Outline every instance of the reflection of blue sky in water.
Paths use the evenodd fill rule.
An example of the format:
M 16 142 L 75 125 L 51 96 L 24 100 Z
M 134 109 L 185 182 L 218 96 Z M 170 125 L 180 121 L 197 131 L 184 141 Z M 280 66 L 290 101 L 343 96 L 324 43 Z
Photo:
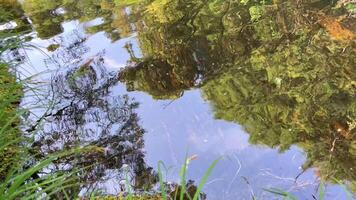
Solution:
M 224 156 L 224 160 L 221 161 L 213 172 L 204 190 L 208 195 L 208 199 L 251 199 L 251 192 L 263 199 L 267 198 L 268 193 L 260 189 L 274 187 L 290 190 L 298 195 L 302 193 L 309 197 L 299 196 L 303 198 L 309 198 L 310 194 L 314 194 L 317 187 L 317 178 L 311 169 L 302 175 L 295 184 L 294 179 L 301 171 L 300 167 L 305 162 L 305 157 L 302 151 L 295 147 L 283 153 L 279 153 L 276 149 L 248 144 L 248 136 L 239 125 L 219 120 L 215 120 L 209 104 L 203 100 L 198 89 L 186 92 L 180 99 L 172 101 L 155 101 L 148 95 L 142 92 L 129 92 L 130 96 L 141 104 L 137 110 L 142 127 L 147 131 L 144 136 L 145 142 L 146 160 L 148 165 L 156 168 L 158 161 L 162 160 L 166 166 L 173 166 L 168 175 L 168 181 L 177 181 L 180 166 L 188 150 L 188 155 L 197 155 L 197 159 L 192 161 L 189 166 L 188 177 L 198 182 L 210 164 L 218 157 Z M 26 52 L 30 62 L 24 65 L 22 73 L 27 76 L 49 70 L 52 73 L 45 73 L 37 77 L 36 80 L 47 82 L 57 70 L 66 70 L 72 66 L 82 64 L 99 53 L 103 55 L 105 67 L 110 71 L 116 72 L 126 66 L 130 55 L 124 47 L 129 41 L 132 45 L 137 57 L 141 55 L 135 35 L 130 38 L 125 38 L 112 43 L 102 32 L 89 36 L 84 34 L 84 27 L 99 23 L 95 20 L 84 24 L 74 21 L 63 23 L 64 33 L 48 40 L 34 39 L 30 42 L 42 49 L 47 55 L 37 50 Z M 48 56 L 56 55 L 47 51 L 45 47 L 55 42 L 61 41 L 62 48 L 70 43 L 73 34 L 87 39 L 82 45 L 89 49 L 69 64 L 64 62 L 64 55 L 59 55 L 55 60 L 60 64 L 44 63 L 44 60 L 48 60 Z M 119 84 L 111 89 L 110 95 L 121 95 L 127 93 L 123 85 Z M 327 191 L 334 194 L 345 194 L 340 187 L 328 186 Z M 105 183 L 111 193 L 115 191 L 112 186 L 119 184 L 114 181 Z M 24 99 L 23 104 L 33 101 L 27 92 L 27 98 Z M 335 196 L 327 196 L 327 199 L 342 199 L 345 197 Z

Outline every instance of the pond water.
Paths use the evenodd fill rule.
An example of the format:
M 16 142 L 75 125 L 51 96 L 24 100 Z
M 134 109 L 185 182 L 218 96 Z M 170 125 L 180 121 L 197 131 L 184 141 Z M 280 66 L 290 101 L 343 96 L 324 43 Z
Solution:
M 5 0 L 1 6 L 13 16 L 10 29 L 17 31 L 28 38 L 22 49 L 15 50 L 7 56 L 19 60 L 18 76 L 21 80 L 32 76 L 32 86 L 37 89 L 26 91 L 21 106 L 30 110 L 24 118 L 24 133 L 36 133 L 32 148 L 41 155 L 79 146 L 95 145 L 104 151 L 84 154 L 80 157 L 68 158 L 56 164 L 51 170 L 56 170 L 87 166 L 80 176 L 84 183 L 78 190 L 83 195 L 99 190 L 106 194 L 117 194 L 127 189 L 123 180 L 129 179 L 134 191 L 156 191 L 158 182 L 157 173 L 158 162 L 162 161 L 167 169 L 163 170 L 164 180 L 168 183 L 178 183 L 180 168 L 188 156 L 187 178 L 197 185 L 212 162 L 221 157 L 203 190 L 208 199 L 277 199 L 276 195 L 264 189 L 277 188 L 291 193 L 300 199 L 317 199 L 320 182 L 326 185 L 325 199 L 346 199 L 352 192 L 356 192 L 356 100 L 356 55 L 356 5 L 350 1 L 248 1 L 194 0 L 190 1 L 144 0 L 123 1 L 99 0 L 25 0 L 20 3 L 14 0 Z

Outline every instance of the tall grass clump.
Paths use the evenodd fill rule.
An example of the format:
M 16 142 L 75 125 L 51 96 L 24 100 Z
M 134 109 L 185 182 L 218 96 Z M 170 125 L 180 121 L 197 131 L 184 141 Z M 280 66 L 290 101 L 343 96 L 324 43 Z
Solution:
M 18 83 L 14 74 L 9 71 L 12 66 L 12 62 L 3 60 L 4 53 L 11 49 L 18 47 L 20 44 L 20 38 L 10 33 L 6 32 L 0 32 L 0 181 L 3 181 L 13 164 L 17 163 L 20 158 L 22 151 L 18 147 L 21 142 L 21 136 L 19 128 L 20 120 L 20 114 L 18 109 L 19 103 L 23 93 L 22 90 L 22 85 Z
M 23 80 L 17 80 L 15 73 L 17 66 L 16 62 L 3 59 L 5 54 L 20 48 L 25 39 L 20 33 L 12 33 L 8 31 L 5 33 L 0 31 L 0 200 L 27 199 L 73 199 L 74 195 L 69 193 L 67 189 L 78 184 L 75 180 L 75 170 L 68 172 L 58 172 L 47 174 L 43 172 L 55 162 L 59 159 L 86 150 L 78 149 L 74 149 L 67 151 L 49 155 L 44 158 L 36 160 L 29 148 L 31 142 L 30 137 L 25 137 L 21 131 L 21 117 L 24 112 L 20 107 L 20 102 L 23 95 L 23 91 L 28 87 Z
M 187 188 L 187 170 L 190 160 L 189 158 L 186 158 L 184 163 L 181 167 L 179 174 L 179 177 L 180 181 L 178 187 L 177 185 L 174 191 L 168 191 L 168 190 L 163 179 L 162 170 L 162 166 L 164 166 L 163 162 L 161 161 L 158 162 L 158 173 L 160 188 L 161 198 L 164 200 L 197 200 L 201 199 L 203 187 L 204 187 L 212 171 L 220 160 L 222 158 L 219 158 L 213 161 L 205 172 L 200 182 L 197 187 L 195 187 L 191 190 Z
M 10 74 L 8 70 L 8 66 L 4 63 L 0 63 L 0 180 L 4 180 L 3 179 L 11 166 L 11 164 L 18 160 L 18 158 L 20 151 L 17 147 L 21 141 L 20 132 L 18 128 L 19 122 L 18 110 L 17 109 L 22 92 L 21 85 L 17 83 L 15 78 Z

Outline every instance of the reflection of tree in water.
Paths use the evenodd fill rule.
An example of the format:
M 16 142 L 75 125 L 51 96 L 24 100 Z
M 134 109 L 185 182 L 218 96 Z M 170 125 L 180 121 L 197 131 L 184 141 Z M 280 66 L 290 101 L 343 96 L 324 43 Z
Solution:
M 200 72 L 203 81 L 198 86 L 202 88 L 204 97 L 212 104 L 216 118 L 235 122 L 243 125 L 250 135 L 250 143 L 261 144 L 279 148 L 282 152 L 294 144 L 304 149 L 307 154 L 307 161 L 302 168 L 307 169 L 313 167 L 317 168 L 322 179 L 331 180 L 336 179 L 348 181 L 355 185 L 356 175 L 354 167 L 356 163 L 355 122 L 356 118 L 355 91 L 355 74 L 351 68 L 356 65 L 355 44 L 350 40 L 350 31 L 336 19 L 341 18 L 348 22 L 356 20 L 339 15 L 343 12 L 327 12 L 329 5 L 315 4 L 324 9 L 324 13 L 309 9 L 310 4 L 298 4 L 294 1 L 270 5 L 253 2 L 243 5 L 239 3 L 210 2 L 193 15 L 176 5 L 175 1 L 168 4 L 156 5 L 156 13 L 147 12 L 141 19 L 143 26 L 137 25 L 139 41 L 146 59 L 135 68 L 127 68 L 119 75 L 119 79 L 128 85 L 130 89 L 141 90 L 149 93 L 155 98 L 177 98 L 171 92 L 184 90 L 197 85 L 191 84 L 181 85 L 172 83 L 180 82 L 193 83 Z M 203 69 L 199 69 L 199 63 L 193 54 L 198 52 L 204 62 Z M 168 7 L 177 15 L 157 11 Z M 196 45 L 202 40 L 208 45 L 200 50 Z M 339 33 L 346 36 L 335 35 L 335 27 L 340 29 Z M 333 27 L 329 27 L 325 21 L 332 23 Z M 160 82 L 166 87 L 158 87 Z M 185 73 L 190 75 L 176 76 Z
M 69 193 L 73 194 L 84 193 L 89 193 L 100 189 L 104 192 L 116 194 L 127 190 L 126 181 L 131 183 L 135 193 L 149 192 L 156 194 L 158 178 L 157 173 L 144 162 L 144 144 L 143 136 L 145 132 L 139 123 L 139 118 L 135 110 L 139 104 L 126 95 L 112 95 L 110 88 L 117 83 L 116 75 L 106 72 L 104 65 L 104 61 L 100 56 L 90 60 L 79 67 L 73 68 L 56 76 L 53 82 L 53 90 L 57 103 L 51 114 L 46 115 L 43 130 L 37 133 L 34 148 L 43 155 L 77 147 L 94 146 L 98 151 L 85 152 L 80 155 L 71 156 L 58 160 L 51 169 L 58 171 L 59 170 L 81 169 L 76 178 L 82 185 L 69 188 Z M 166 184 L 168 192 L 173 196 L 180 186 L 173 183 Z M 193 181 L 189 181 L 186 186 L 191 196 L 195 193 L 197 189 Z M 201 194 L 203 200 L 205 195 Z
M 53 51 L 51 52 L 57 51 L 50 56 L 50 57 L 45 59 L 44 61 L 46 65 L 50 68 L 52 67 L 50 66 L 56 66 L 56 68 L 61 68 L 62 65 L 66 65 L 64 66 L 77 64 L 79 65 L 82 60 L 82 56 L 89 51 L 89 47 L 85 45 L 85 42 L 87 38 L 86 36 L 76 30 L 73 30 L 73 31 L 64 35 L 58 36 L 52 39 L 52 43 L 47 49 L 54 48 L 50 50 Z
M 194 86 L 194 78 L 192 77 L 186 81 L 187 80 L 181 80 L 178 74 L 176 74 L 173 67 L 168 63 L 164 61 L 153 59 L 148 59 L 138 64 L 135 68 L 129 68 L 121 73 L 120 72 L 119 79 L 123 80 L 124 78 L 128 91 L 132 91 L 136 90 L 145 91 L 149 92 L 154 98 L 160 99 L 164 99 L 177 98 L 181 96 L 184 90 L 188 89 Z M 195 71 L 194 71 L 188 75 L 191 76 L 195 76 Z
M 130 67 L 122 71 L 119 76 L 120 81 L 124 82 L 130 90 L 146 91 L 156 99 L 173 99 L 179 97 L 185 90 L 203 85 L 208 79 L 221 71 L 222 68 L 233 63 L 236 59 L 248 54 L 252 47 L 257 42 L 252 38 L 247 37 L 253 34 L 253 29 L 247 26 L 242 26 L 249 21 L 250 16 L 246 13 L 245 6 L 240 5 L 239 9 L 231 6 L 231 12 L 239 12 L 240 16 L 228 16 L 231 18 L 226 26 L 236 29 L 232 34 L 230 28 L 224 31 L 221 20 L 225 17 L 228 4 L 224 3 L 221 11 L 215 12 L 206 8 L 205 3 L 201 1 L 190 2 L 182 5 L 174 1 L 166 4 L 151 4 L 159 7 L 157 9 L 173 9 L 178 14 L 163 16 L 157 16 L 160 12 L 143 15 L 135 24 L 138 31 L 138 38 L 144 57 L 135 68 Z M 137 13 L 144 12 L 138 8 L 133 8 Z M 188 6 L 192 8 L 189 11 L 185 8 Z M 238 29 L 235 27 L 244 27 Z
M 83 169 L 79 176 L 81 181 L 85 183 L 82 187 L 88 189 L 96 189 L 95 184 L 103 184 L 110 179 L 121 180 L 125 179 L 125 174 L 122 167 L 127 164 L 132 175 L 132 183 L 135 188 L 150 190 L 157 180 L 156 173 L 149 167 L 145 164 L 143 150 L 144 144 L 143 137 L 144 131 L 138 123 L 138 117 L 134 110 L 139 104 L 125 95 L 119 95 L 111 96 L 110 89 L 117 81 L 105 70 L 102 58 L 95 58 L 77 68 L 72 69 L 55 77 L 53 85 L 55 97 L 60 103 L 45 120 L 43 131 L 36 136 L 37 138 L 34 145 L 44 154 L 72 148 L 79 146 L 97 146 L 101 151 L 95 152 L 85 153 L 79 157 L 75 156 L 59 160 L 56 164 L 57 170 L 64 166 L 62 165 Z

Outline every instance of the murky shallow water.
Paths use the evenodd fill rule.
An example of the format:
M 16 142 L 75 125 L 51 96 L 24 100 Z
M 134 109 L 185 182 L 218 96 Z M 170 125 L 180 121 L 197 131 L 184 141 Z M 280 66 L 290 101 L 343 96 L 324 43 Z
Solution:
M 334 184 L 336 179 L 345 182 L 351 190 L 355 191 L 355 94 L 355 42 L 353 10 L 347 10 L 344 5 L 315 3 L 298 4 L 292 1 L 283 3 L 259 3 L 231 1 L 154 1 L 150 3 L 142 1 L 126 6 L 122 3 L 107 1 L 35 1 L 27 0 L 21 5 L 13 3 L 13 9 L 21 10 L 31 21 L 31 26 L 36 32 L 28 44 L 37 47 L 19 53 L 26 56 L 18 74 L 22 78 L 37 74 L 33 81 L 40 90 L 26 93 L 22 105 L 31 109 L 26 130 L 39 129 L 33 147 L 44 154 L 79 145 L 96 145 L 105 149 L 105 153 L 92 154 L 58 163 L 59 167 L 95 165 L 87 170 L 82 177 L 88 184 L 82 188 L 82 192 L 100 189 L 110 194 L 117 194 L 124 189 L 125 171 L 129 171 L 130 180 L 136 190 L 151 190 L 157 182 L 156 172 L 158 161 L 162 161 L 169 169 L 165 177 L 170 182 L 176 182 L 179 177 L 179 169 L 186 155 L 194 157 L 188 165 L 188 179 L 198 182 L 210 164 L 219 157 L 223 157 L 214 170 L 204 189 L 208 199 L 251 199 L 252 195 L 259 199 L 277 198 L 263 188 L 279 188 L 292 193 L 301 199 L 314 199 L 321 179 L 327 183 L 326 199 L 346 199 L 346 193 L 341 185 Z M 44 117 L 43 123 L 37 123 L 39 115 Z

